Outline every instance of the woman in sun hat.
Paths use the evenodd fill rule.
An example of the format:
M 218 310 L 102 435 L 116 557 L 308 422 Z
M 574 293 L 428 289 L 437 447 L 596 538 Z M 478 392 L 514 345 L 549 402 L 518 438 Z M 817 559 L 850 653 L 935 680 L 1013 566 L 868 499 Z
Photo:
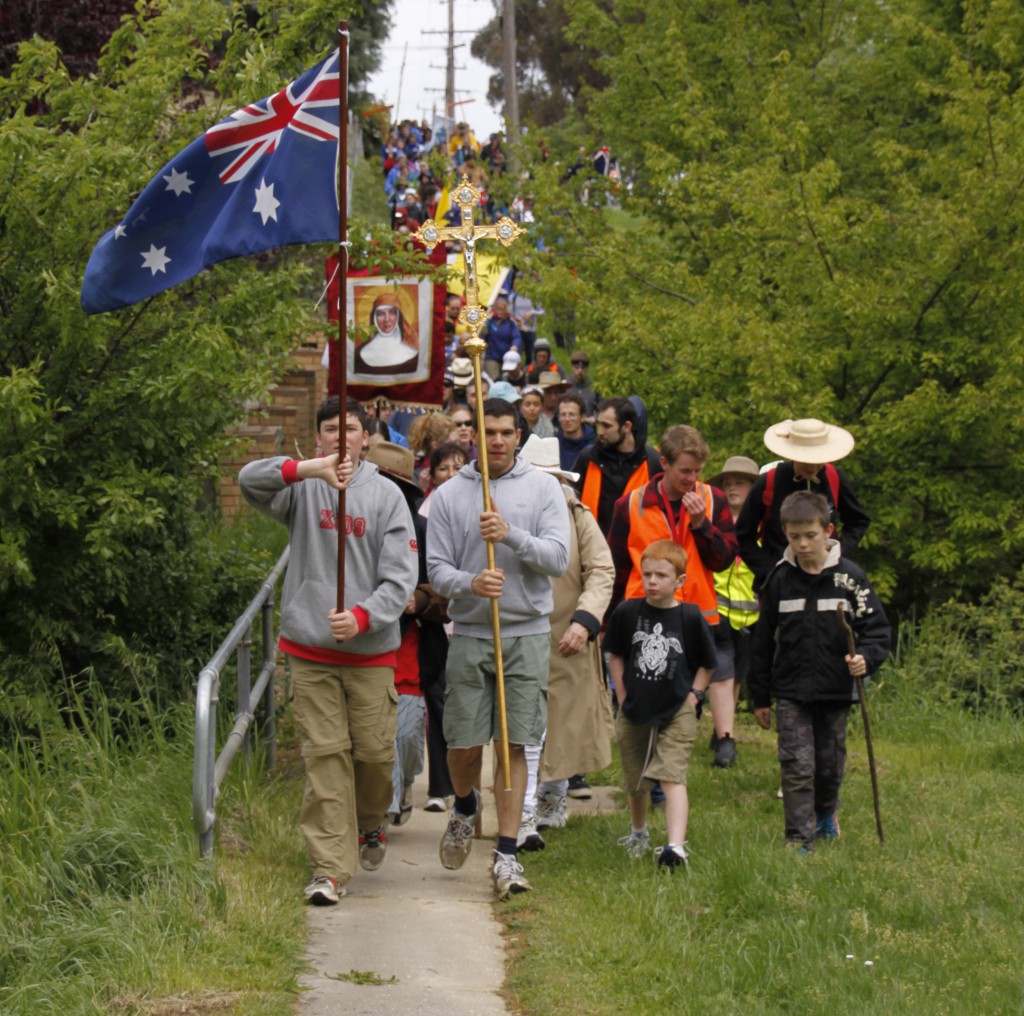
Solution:
M 714 573 L 714 585 L 718 603 L 719 623 L 714 629 L 715 645 L 718 662 L 714 673 L 715 680 L 708 688 L 714 726 L 710 747 L 715 753 L 713 765 L 726 769 L 736 763 L 737 748 L 734 736 L 735 709 L 741 685 L 745 682 L 749 666 L 753 627 L 759 612 L 757 597 L 753 590 L 754 574 L 738 554 L 727 568 Z M 727 459 L 721 471 L 706 482 L 723 491 L 734 518 L 738 517 L 750 491 L 760 475 L 759 466 L 754 460 L 742 455 L 734 455 Z
M 787 419 L 768 428 L 764 436 L 764 445 L 783 460 L 760 476 L 753 486 L 737 521 L 736 530 L 742 559 L 755 573 L 758 589 L 788 546 L 779 521 L 780 506 L 787 496 L 797 491 L 808 490 L 822 494 L 828 502 L 838 533 L 842 556 L 849 556 L 863 537 L 871 520 L 861 506 L 846 475 L 832 463 L 846 457 L 854 448 L 854 437 L 844 428 L 810 418 L 797 420 Z

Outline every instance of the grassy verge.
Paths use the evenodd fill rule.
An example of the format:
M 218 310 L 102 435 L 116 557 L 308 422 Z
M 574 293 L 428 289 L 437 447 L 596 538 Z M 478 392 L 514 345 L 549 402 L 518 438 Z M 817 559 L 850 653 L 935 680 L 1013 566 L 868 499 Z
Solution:
M 523 1014 L 724 1014 L 820 1013 L 838 1016 L 1005 1013 L 1024 1012 L 1024 980 L 1020 967 L 1019 902 L 1022 880 L 1020 779 L 1024 772 L 1024 735 L 1017 719 L 972 718 L 947 706 L 927 707 L 927 689 L 879 688 L 871 702 L 887 842 L 880 847 L 875 830 L 867 759 L 858 720 L 852 723 L 840 840 L 805 858 L 784 849 L 774 737 L 747 723 L 740 728 L 740 763 L 731 771 L 712 770 L 706 742 L 697 749 L 691 774 L 690 876 L 660 874 L 651 861 L 632 862 L 614 842 L 629 829 L 626 813 L 574 821 L 548 838 L 548 850 L 529 858 L 529 876 L 537 892 L 508 903 L 505 918 L 513 950 L 508 988 Z M 664 835 L 663 815 L 652 820 L 652 840 Z
M 189 819 L 192 757 L 191 710 L 185 707 L 157 722 L 130 722 L 115 730 L 108 716 L 49 733 L 4 750 L 0 765 L 0 1010 L 7 1016 L 90 1014 L 238 1013 L 248 1016 L 278 1016 L 292 1011 L 304 931 L 295 889 L 305 873 L 294 817 L 294 792 L 290 781 L 271 782 L 238 769 L 225 793 L 217 864 L 199 862 Z
M 1013 716 L 973 717 L 932 695 L 930 669 L 891 668 L 871 697 L 886 831 L 885 846 L 876 841 L 867 761 L 858 721 L 852 722 L 841 839 L 807 858 L 784 851 L 774 738 L 745 721 L 739 730 L 741 761 L 733 771 L 712 770 L 705 742 L 698 747 L 691 770 L 691 874 L 668 876 L 626 857 L 614 841 L 628 830 L 626 813 L 578 820 L 548 835 L 548 849 L 526 861 L 535 892 L 500 907 L 510 944 L 509 993 L 522 1016 L 590 1014 L 761 1014 L 825 1012 L 839 1016 L 1006 1013 L 1024 1012 L 1019 937 L 1021 779 L 1024 774 L 1024 727 Z M 301 765 L 285 756 L 274 778 L 236 766 L 221 797 L 214 864 L 199 863 L 190 823 L 192 711 L 187 705 L 163 717 L 133 720 L 101 712 L 0 751 L 0 1011 L 6 1016 L 73 1014 L 280 1016 L 293 1012 L 306 935 L 300 893 L 307 865 L 296 821 Z M 663 816 L 651 819 L 654 841 L 664 834 Z M 918 645 L 912 657 L 932 661 L 935 655 Z M 612 768 L 591 782 L 616 782 Z M 282 730 L 282 743 L 294 742 L 294 731 Z

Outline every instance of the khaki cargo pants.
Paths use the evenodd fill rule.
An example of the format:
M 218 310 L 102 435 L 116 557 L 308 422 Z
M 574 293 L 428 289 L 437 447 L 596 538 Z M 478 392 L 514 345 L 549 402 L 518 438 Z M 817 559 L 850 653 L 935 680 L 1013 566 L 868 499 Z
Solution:
M 398 695 L 394 685 L 393 667 L 358 667 L 321 663 L 288 656 L 294 690 L 294 715 L 302 738 L 301 749 L 307 775 L 300 815 L 300 827 L 308 847 L 313 875 L 330 875 L 341 885 L 346 884 L 358 866 L 358 831 L 372 830 L 383 824 L 391 798 Z

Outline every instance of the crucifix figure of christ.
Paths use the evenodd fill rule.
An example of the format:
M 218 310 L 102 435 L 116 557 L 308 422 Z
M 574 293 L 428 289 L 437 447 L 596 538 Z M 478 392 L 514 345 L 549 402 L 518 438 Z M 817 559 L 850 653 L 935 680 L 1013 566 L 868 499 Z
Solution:
M 427 220 L 413 235 L 430 251 L 439 243 L 449 240 L 459 240 L 463 245 L 465 268 L 465 284 L 466 304 L 460 315 L 460 320 L 472 329 L 474 337 L 478 336 L 486 320 L 486 311 L 478 302 L 476 246 L 480 240 L 496 240 L 507 248 L 526 230 L 507 216 L 492 224 L 477 224 L 473 216 L 479 208 L 481 193 L 464 175 L 452 194 L 453 202 L 458 205 L 461 215 L 461 226 L 442 226 L 433 220 Z
M 466 350 L 473 361 L 478 441 L 478 462 L 481 474 L 484 513 L 492 510 L 489 482 L 489 472 L 485 433 L 482 381 L 482 358 L 487 345 L 480 335 L 486 319 L 486 309 L 478 303 L 476 247 L 479 240 L 496 240 L 507 248 L 526 230 L 506 216 L 492 224 L 476 224 L 474 214 L 479 207 L 481 193 L 464 175 L 451 195 L 461 212 L 461 226 L 441 226 L 433 220 L 428 220 L 412 235 L 430 251 L 440 243 L 450 239 L 461 241 L 464 251 L 466 304 L 459 319 L 471 329 L 473 335 L 466 343 Z M 511 792 L 511 777 L 498 599 L 491 599 L 490 604 L 495 657 L 495 673 L 505 790 Z M 489 570 L 495 568 L 494 544 L 488 541 L 486 550 Z

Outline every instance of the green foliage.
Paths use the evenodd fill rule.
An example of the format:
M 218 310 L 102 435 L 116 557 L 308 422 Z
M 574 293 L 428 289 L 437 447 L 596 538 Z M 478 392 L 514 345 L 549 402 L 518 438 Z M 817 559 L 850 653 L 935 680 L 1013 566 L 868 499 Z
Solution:
M 518 0 L 515 9 L 516 44 L 516 72 L 519 110 L 524 118 L 545 126 L 556 124 L 577 107 L 585 106 L 585 85 L 599 86 L 607 82 L 599 68 L 595 52 L 583 46 L 566 46 L 564 32 L 569 22 L 569 4 L 562 0 Z M 503 32 L 500 4 L 495 4 L 498 13 L 473 37 L 471 53 L 497 71 L 489 80 L 488 101 L 499 107 L 504 105 Z
M 1024 667 L 1020 652 L 1024 620 L 1024 575 L 1022 571 L 1012 582 L 1000 577 L 977 603 L 950 601 L 935 608 L 918 624 L 907 623 L 902 626 L 895 664 L 890 668 L 889 680 L 902 698 L 919 702 L 930 701 L 953 705 L 977 714 L 1021 716 L 1024 711 Z
M 327 979 L 363 985 L 382 986 L 397 983 L 397 978 L 393 976 L 386 978 L 372 971 L 362 971 L 353 969 L 345 973 L 339 973 L 335 975 L 326 974 Z
M 87 318 L 78 306 L 83 269 L 93 245 L 171 155 L 233 109 L 271 92 L 320 57 L 334 42 L 339 5 L 322 2 L 231 5 L 215 0 L 162 0 L 125 19 L 106 47 L 95 76 L 71 80 L 54 46 L 37 38 L 23 44 L 9 76 L 0 80 L 0 478 L 0 689 L 8 710 L 29 706 L 61 674 L 101 673 L 112 695 L 129 698 L 145 687 L 176 695 L 188 687 L 191 667 L 211 648 L 212 631 L 230 622 L 270 564 L 212 533 L 208 494 L 226 428 L 244 418 L 244 404 L 275 380 L 296 337 L 320 323 L 311 314 L 322 284 L 322 250 L 291 249 L 220 264 L 190 282 L 133 308 Z
M 690 874 L 658 872 L 654 859 L 632 860 L 615 843 L 630 827 L 625 809 L 591 818 L 572 817 L 565 829 L 545 833 L 547 847 L 524 862 L 535 891 L 502 906 L 512 950 L 508 980 L 513 1009 L 530 1014 L 723 1014 L 835 1013 L 841 1016 L 971 1016 L 980 1011 L 1008 1015 L 1020 1011 L 1021 986 L 1016 953 L 1019 805 L 1024 739 L 1019 718 L 970 715 L 959 706 L 899 693 L 900 673 L 888 667 L 869 697 L 886 842 L 876 840 L 866 749 L 856 714 L 851 718 L 839 840 L 806 857 L 785 849 L 775 734 L 757 730 L 749 719 L 738 722 L 739 763 L 730 771 L 713 769 L 706 749 L 707 721 L 703 721 L 689 769 Z M 943 646 L 918 641 L 912 651 L 920 667 Z M 664 817 L 659 811 L 650 817 L 652 843 L 664 842 Z
M 285 1014 L 291 1012 L 300 958 L 302 914 L 293 892 L 302 875 L 301 844 L 290 809 L 282 804 L 280 785 L 261 779 L 256 766 L 247 773 L 237 762 L 226 793 L 236 805 L 218 827 L 223 858 L 216 869 L 198 859 L 195 838 L 189 824 L 193 717 L 186 708 L 159 715 L 150 702 L 147 721 L 111 722 L 114 707 L 97 687 L 90 690 L 97 708 L 76 707 L 66 720 L 34 739 L 20 738 L 0 754 L 0 1010 L 11 1016 L 66 1013 L 96 1014 L 156 1011 L 160 997 L 219 995 L 234 1000 L 233 1012 Z
M 358 160 L 353 174 L 352 197 L 351 201 L 353 209 L 358 209 L 359 215 L 375 225 L 390 227 L 391 214 L 383 187 L 383 177 L 381 173 L 382 160 L 379 154 Z M 356 223 L 352 223 L 352 235 L 356 235 Z
M 845 464 L 874 520 L 860 555 L 886 597 L 903 607 L 983 592 L 997 575 L 1013 573 L 1024 549 L 1024 525 L 1018 509 L 1024 489 L 1019 382 L 1024 346 L 1021 182 L 1024 178 L 1023 62 L 1018 6 L 990 1 L 940 7 L 922 0 L 892 6 L 868 1 L 782 4 L 569 0 L 568 42 L 599 52 L 598 67 L 614 84 L 588 92 L 589 145 L 608 144 L 622 162 L 621 187 L 583 173 L 565 181 L 567 151 L 541 162 L 527 140 L 518 154 L 531 171 L 537 223 L 530 232 L 547 248 L 529 258 L 540 277 L 531 293 L 595 355 L 591 372 L 604 393 L 641 392 L 651 409 L 653 437 L 668 423 L 687 421 L 702 429 L 712 442 L 711 470 L 732 453 L 767 459 L 761 438 L 767 424 L 785 417 L 818 416 L 850 427 L 859 444 Z

